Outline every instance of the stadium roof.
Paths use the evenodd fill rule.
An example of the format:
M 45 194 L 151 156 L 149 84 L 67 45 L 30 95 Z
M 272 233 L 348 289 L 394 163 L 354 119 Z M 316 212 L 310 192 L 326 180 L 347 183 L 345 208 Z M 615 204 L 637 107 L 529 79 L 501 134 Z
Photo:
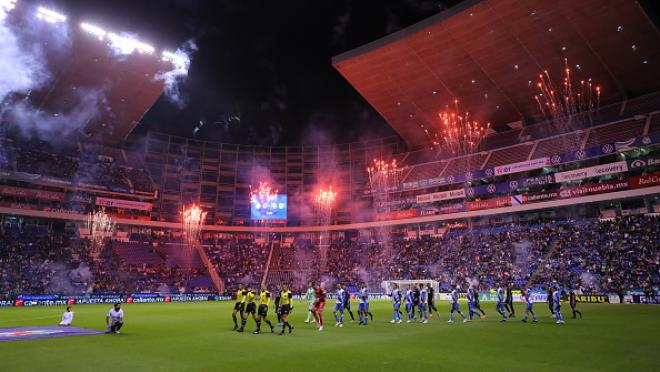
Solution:
M 436 129 L 438 113 L 458 98 L 461 110 L 470 112 L 472 116 L 496 126 L 537 117 L 538 109 L 533 98 L 538 74 L 546 69 L 555 80 L 561 78 L 566 58 L 574 73 L 585 79 L 590 78 L 602 87 L 601 103 L 617 102 L 629 97 L 658 90 L 660 86 L 660 34 L 638 2 L 629 0 L 561 0 L 557 1 L 535 0 L 468 0 L 450 9 L 388 36 L 334 57 L 332 61 L 334 66 L 390 124 L 411 145 L 425 145 L 431 143 L 421 126 Z

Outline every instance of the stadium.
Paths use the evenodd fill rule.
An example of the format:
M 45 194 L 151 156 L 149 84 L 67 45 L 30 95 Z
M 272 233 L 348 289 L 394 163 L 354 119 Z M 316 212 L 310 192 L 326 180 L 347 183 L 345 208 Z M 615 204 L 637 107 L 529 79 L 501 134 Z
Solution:
M 657 370 L 660 321 L 660 6 L 649 0 L 505 0 L 337 2 L 250 4 L 242 2 L 101 2 L 0 0 L 0 364 L 3 371 L 76 370 L 351 370 L 508 370 L 512 371 Z

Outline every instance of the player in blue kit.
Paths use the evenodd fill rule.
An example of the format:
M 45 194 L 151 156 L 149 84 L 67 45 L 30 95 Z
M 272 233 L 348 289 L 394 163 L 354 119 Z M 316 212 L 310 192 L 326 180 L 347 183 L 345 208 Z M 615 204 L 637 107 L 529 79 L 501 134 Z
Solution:
M 408 316 L 407 323 L 410 323 L 413 319 L 414 321 L 414 309 L 413 292 L 411 288 L 406 289 L 406 298 L 405 296 L 406 302 L 406 309 Z
M 482 320 L 482 316 L 475 305 L 476 303 L 478 295 L 474 289 L 472 285 L 468 289 L 467 295 L 468 303 L 468 312 L 469 320 L 472 321 L 474 315 L 478 316 Z
M 333 313 L 336 322 L 335 326 L 339 327 L 343 327 L 344 316 L 344 312 L 345 292 L 340 283 L 339 285 L 338 283 L 337 288 L 336 296 L 337 296 L 336 302 Z
M 358 295 L 359 299 L 358 310 L 358 316 L 360 320 L 359 325 L 368 325 L 369 317 L 370 313 L 369 310 L 368 291 L 367 287 L 365 283 L 363 283 L 360 290 Z
M 459 303 L 458 302 L 458 295 L 457 286 L 452 284 L 451 300 L 450 319 L 449 317 L 448 323 L 453 323 L 454 313 L 454 312 L 458 312 L 461 316 L 463 319 L 464 323 L 468 321 L 468 320 L 465 315 L 461 312 Z
M 533 303 L 531 299 L 531 297 L 528 290 L 523 288 L 522 293 L 523 297 L 524 295 L 525 301 L 525 317 L 521 320 L 526 323 L 528 321 L 529 315 L 530 313 L 532 316 L 532 322 L 537 322 L 537 319 L 535 314 L 533 310 Z
M 420 316 L 420 322 L 425 324 L 428 323 L 428 293 L 427 289 L 421 284 L 419 285 L 420 290 L 420 294 L 419 303 L 418 307 Z
M 402 298 L 402 294 L 399 288 L 398 284 L 394 283 L 393 288 L 388 295 L 391 297 L 393 305 L 393 318 L 389 323 L 401 323 L 402 321 L 401 311 L 400 310 Z
M 552 296 L 554 307 L 554 311 L 556 319 L 557 319 L 556 324 L 563 324 L 564 322 L 563 317 L 561 313 L 561 291 L 559 287 L 559 285 L 558 284 L 555 288 L 554 293 L 553 291 Z
M 351 299 L 350 294 L 346 285 L 347 284 L 343 284 L 342 287 L 344 290 L 346 295 L 345 296 L 344 309 L 349 315 L 351 319 L 351 322 L 355 320 L 354 316 L 351 309 Z
M 507 318 L 506 310 L 504 305 L 505 295 L 504 291 L 500 284 L 498 284 L 497 293 L 497 300 L 496 309 L 499 314 L 504 318 L 500 321 L 502 322 L 506 322 Z

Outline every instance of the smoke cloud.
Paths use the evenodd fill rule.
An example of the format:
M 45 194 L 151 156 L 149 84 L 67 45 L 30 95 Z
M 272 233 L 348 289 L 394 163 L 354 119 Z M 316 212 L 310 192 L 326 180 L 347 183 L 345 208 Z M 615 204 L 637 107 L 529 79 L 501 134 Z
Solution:
M 182 84 L 187 78 L 192 54 L 198 50 L 197 46 L 193 40 L 189 40 L 184 43 L 182 47 L 177 49 L 175 53 L 164 53 L 163 60 L 170 62 L 172 65 L 172 69 L 156 74 L 154 79 L 164 81 L 165 87 L 165 96 L 180 109 L 184 108 L 187 104 L 188 98 L 182 90 Z

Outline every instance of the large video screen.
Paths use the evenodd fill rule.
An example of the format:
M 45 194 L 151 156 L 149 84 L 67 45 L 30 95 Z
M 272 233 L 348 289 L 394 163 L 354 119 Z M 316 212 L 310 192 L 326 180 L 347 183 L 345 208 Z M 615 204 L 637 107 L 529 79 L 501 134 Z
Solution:
M 277 194 L 274 199 L 269 202 L 262 203 L 258 202 L 251 202 L 251 220 L 287 220 L 287 195 Z

